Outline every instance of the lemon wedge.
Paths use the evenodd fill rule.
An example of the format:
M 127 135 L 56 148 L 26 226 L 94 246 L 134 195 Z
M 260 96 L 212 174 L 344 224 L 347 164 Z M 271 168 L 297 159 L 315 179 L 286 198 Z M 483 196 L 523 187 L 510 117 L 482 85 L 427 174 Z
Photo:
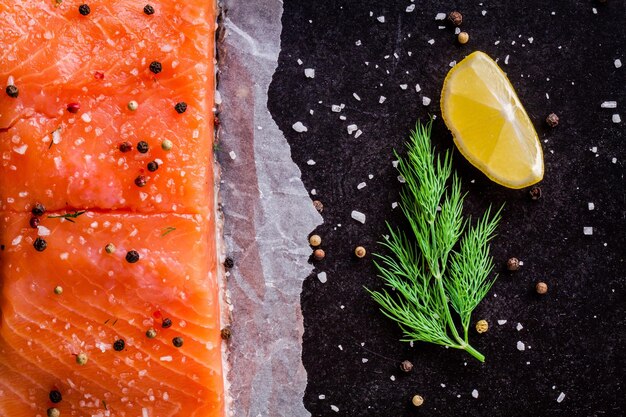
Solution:
M 445 78 L 441 95 L 441 108 L 443 119 L 453 135 L 456 146 L 469 162 L 497 183 L 510 188 L 519 189 L 539 182 L 543 177 L 544 169 L 542 148 L 535 130 L 514 89 L 505 74 L 487 54 L 477 51 L 468 56 L 451 69 Z

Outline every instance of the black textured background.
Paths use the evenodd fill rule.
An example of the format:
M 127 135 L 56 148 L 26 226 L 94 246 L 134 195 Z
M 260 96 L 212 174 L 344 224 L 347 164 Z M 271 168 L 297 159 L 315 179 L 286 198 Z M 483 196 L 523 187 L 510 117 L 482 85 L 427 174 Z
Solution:
M 293 160 L 301 167 L 304 184 L 324 205 L 324 224 L 317 229 L 327 255 L 304 284 L 302 302 L 305 326 L 303 360 L 309 376 L 304 403 L 314 416 L 626 416 L 624 384 L 624 280 L 625 190 L 624 186 L 626 69 L 613 66 L 616 57 L 626 64 L 625 1 L 608 0 L 606 5 L 590 1 L 487 1 L 481 2 L 418 1 L 412 14 L 404 11 L 411 1 L 335 0 L 314 1 L 284 0 L 282 51 L 270 91 L 269 109 L 291 145 Z M 359 244 L 374 252 L 387 220 L 401 225 L 400 211 L 391 209 L 400 189 L 391 161 L 417 119 L 426 120 L 429 114 L 439 115 L 439 92 L 451 61 L 458 61 L 476 49 L 496 58 L 514 85 L 543 142 L 546 169 L 540 201 L 530 201 L 527 190 L 511 190 L 492 183 L 455 152 L 454 167 L 460 173 L 467 195 L 465 213 L 478 215 L 490 205 L 506 204 L 504 218 L 491 248 L 501 276 L 472 318 L 489 320 L 489 333 L 471 334 L 471 343 L 487 356 L 484 365 L 463 352 L 417 343 L 414 348 L 398 340 L 401 335 L 396 325 L 383 317 L 362 287 L 380 287 L 370 256 L 356 261 L 351 252 Z M 472 36 L 468 45 L 457 46 L 452 29 L 439 30 L 435 14 L 457 9 L 464 14 L 463 28 Z M 453 148 L 451 137 L 440 118 L 436 119 L 433 138 L 439 149 Z M 513 275 L 502 268 L 510 255 L 520 258 L 525 266 Z M 562 120 L 557 128 L 549 129 L 542 120 L 552 111 Z M 549 293 L 542 298 L 533 292 L 538 279 L 549 283 Z M 411 374 L 402 374 L 397 364 L 407 358 L 416 366 Z M 357 139 L 348 135 L 345 127 L 353 122 L 365 133 Z M 364 226 L 350 218 L 354 208 L 368 215 Z M 417 392 L 426 399 L 418 410 L 410 405 L 410 398 Z M 345 102 L 344 122 L 329 107 Z M 297 120 L 305 123 L 309 132 L 298 134 L 291 127 Z M 619 102 L 616 110 L 599 108 L 606 99 Z M 304 78 L 304 68 L 315 68 L 315 79 Z M 323 285 L 315 275 L 324 270 L 329 280 Z M 434 100 L 427 108 L 421 104 L 422 94 Z M 583 226 L 593 226 L 593 236 L 583 236 Z M 623 123 L 612 123 L 611 114 L 620 113 Z M 517 351 L 517 340 L 526 343 L 526 351 Z M 562 403 L 555 401 L 561 391 L 567 395 Z M 479 390 L 478 400 L 471 397 L 473 388 Z M 380 95 L 388 97 L 384 104 L 377 103 Z M 368 183 L 364 189 L 356 190 L 361 181 Z M 385 24 L 375 20 L 384 15 Z M 414 91 L 418 82 L 423 92 Z

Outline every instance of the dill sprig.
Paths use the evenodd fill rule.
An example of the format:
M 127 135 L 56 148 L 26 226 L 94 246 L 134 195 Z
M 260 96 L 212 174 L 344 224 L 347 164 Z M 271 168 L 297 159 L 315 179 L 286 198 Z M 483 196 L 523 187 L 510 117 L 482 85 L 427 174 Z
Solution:
M 489 253 L 489 243 L 500 219 L 500 210 L 492 215 L 490 207 L 474 225 L 470 218 L 464 219 L 462 212 L 464 196 L 461 191 L 461 183 L 456 173 L 452 173 L 452 162 L 450 154 L 446 152 L 443 157 L 436 156 L 430 143 L 432 120 L 425 125 L 418 123 L 407 144 L 407 154 L 405 158 L 395 153 L 399 162 L 397 168 L 405 182 L 401 195 L 401 208 L 408 221 L 411 230 L 404 231 L 387 224 L 390 233 L 381 243 L 390 254 L 375 254 L 375 264 L 387 288 L 380 291 L 368 291 L 380 307 L 383 314 L 398 323 L 404 335 L 402 341 L 421 341 L 464 350 L 484 363 L 484 356 L 468 343 L 468 332 L 472 312 L 490 289 L 495 279 L 488 279 L 494 268 L 492 257 Z M 459 334 L 451 313 L 452 309 L 458 314 L 464 335 Z
M 61 215 L 48 215 L 47 217 L 52 219 L 59 218 L 63 218 L 68 221 L 74 223 L 75 223 L 74 219 L 87 212 L 85 211 L 76 211 L 73 213 L 68 213 Z

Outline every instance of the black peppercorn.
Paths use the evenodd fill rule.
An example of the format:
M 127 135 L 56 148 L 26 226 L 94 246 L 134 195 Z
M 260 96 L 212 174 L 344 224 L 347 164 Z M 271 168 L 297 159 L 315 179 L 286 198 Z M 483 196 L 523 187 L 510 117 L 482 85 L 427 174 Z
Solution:
M 40 219 L 37 217 L 31 217 L 29 221 L 29 224 L 31 228 L 35 229 L 39 226 L 40 222 Z
M 224 266 L 227 268 L 233 268 L 234 264 L 234 260 L 230 257 L 226 257 L 226 259 L 224 261 Z
M 113 345 L 114 350 L 119 352 L 120 351 L 124 350 L 125 346 L 125 344 L 124 340 L 120 339 L 119 339 L 115 341 Z
M 227 326 L 221 329 L 221 338 L 224 340 L 229 340 L 232 336 L 232 330 L 230 326 Z
M 125 258 L 128 263 L 137 263 L 140 258 L 140 256 L 138 252 L 134 250 L 129 250 L 131 251 L 128 251 Z
M 148 163 L 147 166 L 148 171 L 153 172 L 157 170 L 158 170 L 159 166 L 157 162 L 156 161 L 152 161 Z
M 180 337 L 176 337 L 172 339 L 172 342 L 175 347 L 179 348 L 183 346 L 183 339 Z
M 12 98 L 17 98 L 19 94 L 19 92 L 18 88 L 14 85 L 8 85 L 5 90 L 7 95 Z
M 164 318 L 162 322 L 162 328 L 168 328 L 172 326 L 172 322 L 171 319 L 167 318 Z
M 407 373 L 412 371 L 413 367 L 413 365 L 410 361 L 406 360 L 405 360 L 400 364 L 400 368 L 402 371 Z
M 79 6 L 79 13 L 84 16 L 85 16 L 89 15 L 91 11 L 89 6 L 87 4 L 83 4 Z
M 139 175 L 135 180 L 135 185 L 139 187 L 143 187 L 147 184 L 147 180 L 145 176 L 141 175 Z
M 149 149 L 149 147 L 148 143 L 144 141 L 140 141 L 137 145 L 137 151 L 141 153 L 147 153 Z
M 146 15 L 151 15 L 155 13 L 154 7 L 149 4 L 145 6 L 143 10 Z
M 38 217 L 42 216 L 45 212 L 46 211 L 45 207 L 41 204 L 40 203 L 36 203 L 33 207 L 31 211 L 33 215 Z
M 546 118 L 546 124 L 549 126 L 553 128 L 557 126 L 559 122 L 559 120 L 558 116 L 554 113 L 550 113 Z
M 448 20 L 455 26 L 460 26 L 462 22 L 463 18 L 462 14 L 460 12 L 456 11 L 451 11 L 448 16 Z
M 540 187 L 536 186 L 532 188 L 529 193 L 531 200 L 535 201 L 539 199 L 540 198 L 542 193 Z
M 161 72 L 162 70 L 162 65 L 160 62 L 156 61 L 152 61 L 149 66 L 150 71 L 155 74 L 157 74 Z
M 132 151 L 132 145 L 131 143 L 126 141 L 126 142 L 121 143 L 119 146 L 119 150 L 124 153 L 129 152 L 131 149 Z
M 37 237 L 34 242 L 33 245 L 36 251 L 40 252 L 44 251 L 47 247 L 47 242 L 43 239 L 39 237 Z
M 57 390 L 51 390 L 49 394 L 49 398 L 52 403 L 58 403 L 62 401 L 62 397 L 61 393 Z
M 175 106 L 175 110 L 180 114 L 184 113 L 187 109 L 187 104 L 184 102 L 178 102 Z

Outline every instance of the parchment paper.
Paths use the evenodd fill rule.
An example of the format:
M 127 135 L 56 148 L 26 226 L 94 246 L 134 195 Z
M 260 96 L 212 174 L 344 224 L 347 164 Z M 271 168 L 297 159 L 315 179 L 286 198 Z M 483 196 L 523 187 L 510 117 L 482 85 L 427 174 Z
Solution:
M 289 145 L 272 119 L 267 107 L 267 94 L 280 49 L 282 1 L 251 2 L 244 0 L 229 0 L 223 3 L 223 38 L 218 44 L 218 62 L 221 130 L 218 156 L 222 169 L 221 197 L 223 205 L 226 254 L 234 258 L 235 266 L 230 272 L 227 285 L 232 305 L 232 338 L 230 343 L 229 366 L 230 395 L 232 399 L 231 416 L 268 416 L 303 417 L 311 415 L 304 408 L 302 400 L 306 382 L 306 373 L 301 360 L 301 349 L 303 329 L 300 302 L 302 281 L 313 269 L 307 262 L 309 255 L 308 234 L 323 220 L 314 209 L 300 178 L 300 171 L 291 159 Z

